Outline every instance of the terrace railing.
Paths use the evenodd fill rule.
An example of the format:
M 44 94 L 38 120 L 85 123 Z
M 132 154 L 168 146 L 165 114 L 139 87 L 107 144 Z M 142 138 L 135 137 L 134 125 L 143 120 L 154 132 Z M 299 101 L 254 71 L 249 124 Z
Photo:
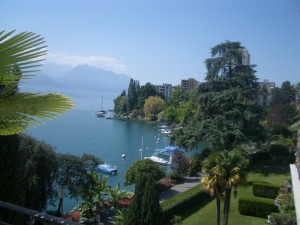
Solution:
M 298 131 L 297 146 L 295 155 L 296 159 L 295 160 L 295 164 L 298 171 L 298 179 L 300 179 L 300 128 Z
M 80 223 L 78 223 L 62 219 L 48 214 L 33 210 L 23 207 L 6 202 L 2 201 L 0 201 L 0 212 L 4 209 L 20 214 L 29 218 L 29 220 L 27 224 L 34 224 L 34 221 L 41 221 L 43 225 L 44 224 L 50 224 L 69 225 L 80 225 Z M 0 225 L 8 225 L 10 224 L 4 221 L 0 221 Z

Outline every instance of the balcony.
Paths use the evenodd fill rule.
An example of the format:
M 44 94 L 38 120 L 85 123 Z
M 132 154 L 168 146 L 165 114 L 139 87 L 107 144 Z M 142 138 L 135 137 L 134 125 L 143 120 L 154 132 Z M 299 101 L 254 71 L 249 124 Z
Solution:
M 48 214 L 33 210 L 16 205 L 7 202 L 1 201 L 0 202 L 0 212 L 4 209 L 13 212 L 17 215 L 22 215 L 25 217 L 29 218 L 29 222 L 26 224 L 34 224 L 35 221 L 41 221 L 43 225 L 44 224 L 52 224 L 71 225 L 79 225 L 81 224 L 77 223 L 59 218 L 54 216 L 48 215 Z M 0 225 L 8 225 L 10 224 L 4 221 L 0 221 Z

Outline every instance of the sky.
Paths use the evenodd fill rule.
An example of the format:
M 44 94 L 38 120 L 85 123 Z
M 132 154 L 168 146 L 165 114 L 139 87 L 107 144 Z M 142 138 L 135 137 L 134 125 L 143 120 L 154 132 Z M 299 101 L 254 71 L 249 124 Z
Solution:
M 289 80 L 292 84 L 300 81 L 300 0 L 163 0 L 44 0 L 0 0 L 0 30 L 10 31 L 16 29 L 16 33 L 27 31 L 35 32 L 45 38 L 48 47 L 47 62 L 74 67 L 78 65 L 85 64 L 127 75 L 143 84 L 149 82 L 156 85 L 166 83 L 174 85 L 180 84 L 182 79 L 194 78 L 202 83 L 206 75 L 205 60 L 211 57 L 210 50 L 216 45 L 226 41 L 238 41 L 247 49 L 251 56 L 251 63 L 256 65 L 256 75 L 260 81 L 266 79 L 275 82 L 278 87 L 285 81 Z

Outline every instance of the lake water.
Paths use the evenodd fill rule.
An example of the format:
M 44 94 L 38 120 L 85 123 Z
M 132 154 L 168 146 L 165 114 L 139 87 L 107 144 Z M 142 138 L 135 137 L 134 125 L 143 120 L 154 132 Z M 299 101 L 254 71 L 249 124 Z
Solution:
M 57 152 L 64 153 L 68 153 L 80 156 L 84 153 L 91 154 L 99 158 L 103 161 L 118 166 L 118 174 L 114 175 L 108 176 L 108 185 L 115 186 L 118 182 L 122 188 L 134 192 L 134 186 L 123 186 L 124 180 L 124 176 L 126 171 L 133 161 L 141 159 L 141 154 L 140 150 L 142 146 L 142 138 L 143 140 L 143 148 L 142 157 L 151 156 L 156 148 L 163 148 L 170 145 L 168 136 L 160 133 L 157 124 L 152 124 L 135 121 L 124 121 L 116 119 L 111 120 L 103 118 L 96 117 L 94 112 L 79 110 L 71 110 L 68 114 L 61 116 L 54 120 L 48 121 L 43 125 L 36 128 L 32 128 L 27 131 L 27 134 L 32 136 L 53 146 Z M 73 200 L 65 198 L 64 203 L 64 210 L 71 210 L 77 202 Z M 122 154 L 126 154 L 126 158 L 122 159 Z M 200 145 L 200 151 L 202 149 Z
M 125 121 L 114 119 L 113 120 L 96 117 L 94 112 L 83 111 L 79 110 L 72 110 L 71 112 L 52 121 L 48 121 L 43 125 L 36 128 L 32 128 L 27 131 L 27 134 L 32 136 L 53 146 L 57 152 L 64 153 L 68 153 L 80 156 L 84 153 L 92 154 L 104 161 L 118 166 L 118 175 L 109 176 L 108 181 L 109 185 L 115 186 L 119 182 L 122 188 L 130 191 L 134 191 L 134 186 L 123 186 L 124 180 L 124 176 L 126 171 L 133 161 L 141 159 L 141 155 L 140 150 L 143 142 L 144 149 L 142 157 L 151 156 L 154 152 L 155 148 L 162 148 L 169 145 L 169 141 L 168 136 L 161 134 L 157 124 L 151 124 L 135 121 Z M 74 201 L 65 200 L 64 209 L 66 210 L 71 209 L 74 205 Z M 126 159 L 122 159 L 122 154 L 126 155 Z

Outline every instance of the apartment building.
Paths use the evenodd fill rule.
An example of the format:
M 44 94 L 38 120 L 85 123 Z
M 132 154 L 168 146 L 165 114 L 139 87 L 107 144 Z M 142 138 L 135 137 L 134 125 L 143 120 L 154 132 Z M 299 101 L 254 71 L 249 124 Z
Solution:
M 167 84 L 163 83 L 163 85 L 155 85 L 156 91 L 163 94 L 165 97 L 165 101 L 167 101 L 168 102 L 172 95 L 172 92 L 173 88 L 171 84 Z
M 181 80 L 181 86 L 180 84 L 182 91 L 183 91 L 187 93 L 190 93 L 191 91 L 199 86 L 200 82 L 192 78 L 190 78 L 186 80 Z
M 272 91 L 275 87 L 275 82 L 270 82 L 270 81 L 266 79 L 261 82 L 257 82 L 259 83 L 260 92 L 259 90 L 259 97 L 258 95 L 260 105 L 265 106 L 269 106 L 271 102 L 272 98 Z

